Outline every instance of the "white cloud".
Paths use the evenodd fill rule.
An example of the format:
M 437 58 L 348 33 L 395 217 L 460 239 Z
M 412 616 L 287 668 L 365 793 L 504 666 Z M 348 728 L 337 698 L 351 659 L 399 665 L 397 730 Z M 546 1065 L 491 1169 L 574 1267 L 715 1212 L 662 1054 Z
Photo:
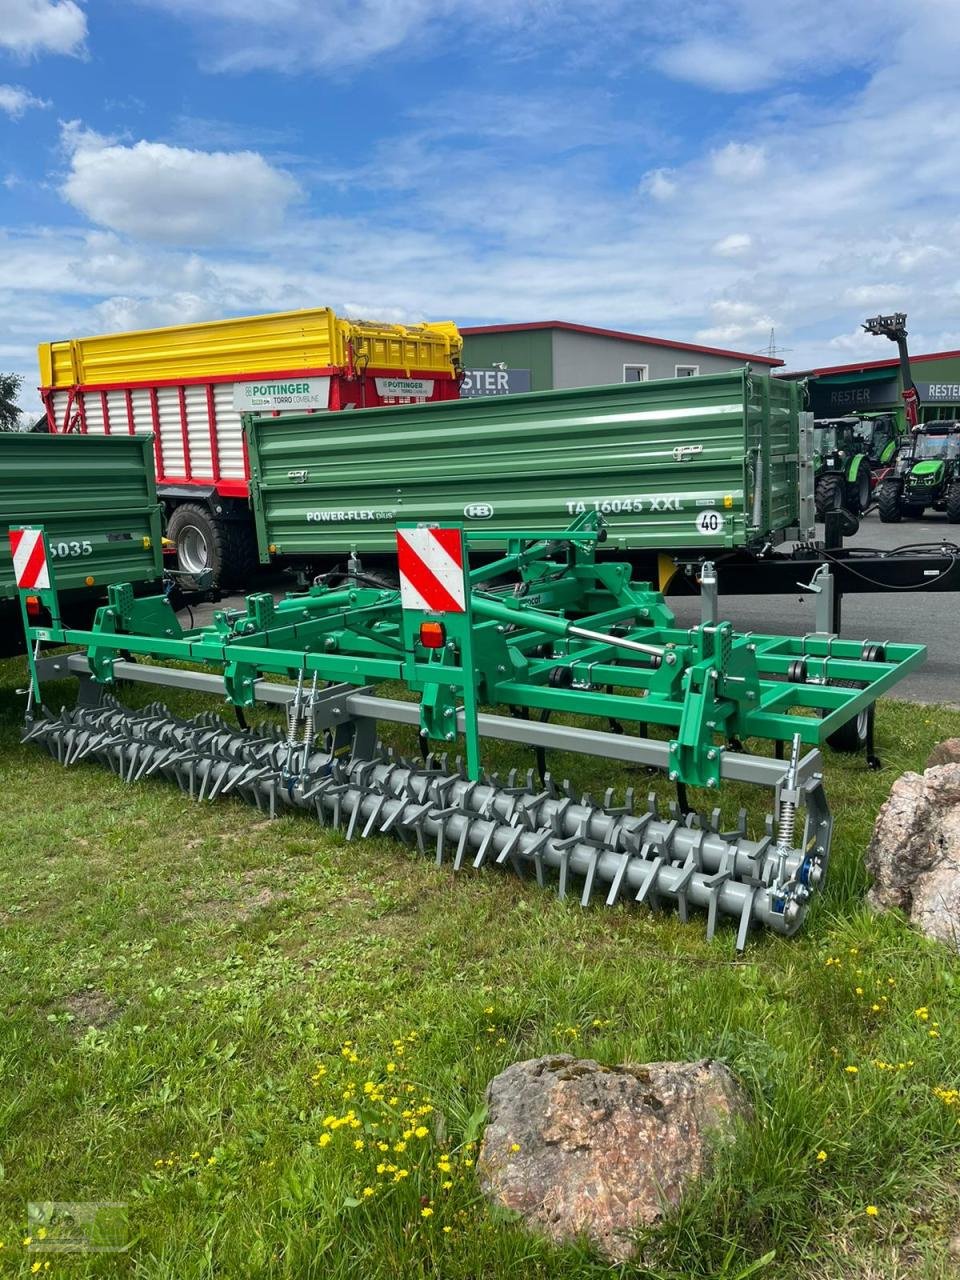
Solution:
M 731 233 L 714 244 L 712 250 L 714 254 L 723 257 L 738 257 L 750 251 L 753 246 L 753 239 L 749 234 L 741 233 Z
M 51 105 L 50 101 L 36 97 L 21 86 L 0 84 L 0 109 L 13 119 L 19 119 L 29 108 L 46 108 Z
M 194 150 L 143 140 L 127 146 L 84 129 L 75 122 L 64 127 L 62 140 L 70 158 L 70 169 L 62 188 L 65 198 L 97 225 L 145 240 L 177 244 L 209 245 L 246 239 L 254 241 L 278 228 L 289 205 L 298 196 L 298 185 L 288 174 L 270 165 L 260 154 L 250 151 L 227 152 Z
M 672 175 L 673 171 L 665 168 L 657 168 L 645 174 L 640 185 L 640 189 L 648 194 L 655 200 L 663 202 L 672 199 L 678 189 L 677 184 Z
M 75 0 L 0 0 L 0 45 L 23 57 L 42 53 L 81 54 L 87 33 L 86 18 L 83 10 Z
M 713 151 L 711 155 L 711 163 L 714 174 L 719 177 L 737 180 L 750 180 L 761 175 L 766 167 L 766 154 L 763 146 L 747 143 L 729 142 L 723 147 Z

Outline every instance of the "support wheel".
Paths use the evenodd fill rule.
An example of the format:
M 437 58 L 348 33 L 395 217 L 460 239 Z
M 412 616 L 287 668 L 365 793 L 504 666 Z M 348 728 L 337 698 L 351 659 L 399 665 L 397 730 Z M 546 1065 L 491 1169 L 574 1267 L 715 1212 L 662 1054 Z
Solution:
M 877 493 L 878 508 L 881 522 L 886 523 L 896 523 L 901 521 L 903 513 L 900 497 L 899 487 L 895 483 L 885 482 L 879 486 Z
M 821 475 L 817 479 L 815 485 L 815 506 L 817 518 L 823 522 L 827 512 L 844 509 L 844 481 L 842 476 L 833 473 Z
M 869 710 L 864 709 L 827 737 L 826 743 L 832 750 L 846 754 L 855 754 L 865 750 L 868 733 Z M 864 687 L 856 681 L 844 680 L 837 680 L 829 682 L 836 687 L 859 689 Z
M 207 586 L 247 586 L 257 565 L 253 532 L 245 522 L 224 520 L 215 516 L 207 507 L 192 503 L 184 503 L 174 510 L 167 523 L 167 536 L 176 544 L 178 567 L 187 576 L 186 585 L 202 590 L 202 576 L 205 570 L 212 571 L 212 580 Z
M 946 513 L 948 521 L 953 524 L 960 523 L 960 482 L 955 481 L 950 487 L 947 493 L 946 502 Z

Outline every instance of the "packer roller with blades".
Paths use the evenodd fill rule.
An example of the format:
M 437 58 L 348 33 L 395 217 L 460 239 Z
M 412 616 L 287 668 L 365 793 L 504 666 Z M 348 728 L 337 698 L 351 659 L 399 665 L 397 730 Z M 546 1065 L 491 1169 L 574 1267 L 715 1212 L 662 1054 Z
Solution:
M 754 924 L 791 936 L 799 927 L 827 871 L 832 829 L 819 746 L 922 662 L 923 646 L 855 641 L 820 632 L 795 637 L 740 633 L 719 620 L 705 569 L 702 624 L 680 630 L 659 591 L 631 579 L 629 565 L 596 557 L 604 535 L 602 517 L 589 512 L 557 533 L 464 531 L 460 526 L 397 525 L 399 590 L 369 583 L 355 558 L 346 582 L 286 596 L 250 595 L 241 610 L 218 610 L 209 626 L 184 629 L 164 597 L 135 598 L 130 588 L 115 585 L 88 632 L 61 625 L 53 567 L 47 564 L 47 585 L 29 589 L 49 613 L 42 627 L 29 618 L 22 589 L 30 671 L 24 741 L 43 746 L 65 766 L 100 760 L 129 785 L 164 777 L 201 802 L 235 795 L 270 813 L 299 808 L 354 839 L 390 832 L 440 865 L 508 868 L 587 902 L 632 900 L 688 914 L 704 910 L 710 937 L 721 915 L 734 918 L 738 949 Z M 545 765 L 557 749 L 666 773 L 678 796 L 660 809 L 653 793 L 637 806 L 631 790 L 618 802 L 611 789 L 597 802 L 553 781 Z M 182 720 L 158 703 L 133 711 L 113 697 L 121 680 L 211 694 L 234 706 L 237 724 L 210 713 Z M 769 788 L 772 815 L 751 839 L 742 810 L 732 830 L 723 830 L 718 802 L 725 781 Z M 492 738 L 531 748 L 537 767 L 502 778 L 482 770 L 482 743 Z M 78 704 L 55 715 L 42 704 L 41 683 L 69 675 L 79 678 Z M 391 723 L 419 727 L 423 759 L 406 761 L 382 744 Z M 247 725 L 246 712 L 257 704 L 284 707 L 287 723 Z M 749 739 L 773 740 L 777 755 L 748 753 L 740 744 Z M 690 808 L 687 787 L 710 791 L 704 812 Z M 407 698 L 388 697 L 387 681 L 406 685 Z

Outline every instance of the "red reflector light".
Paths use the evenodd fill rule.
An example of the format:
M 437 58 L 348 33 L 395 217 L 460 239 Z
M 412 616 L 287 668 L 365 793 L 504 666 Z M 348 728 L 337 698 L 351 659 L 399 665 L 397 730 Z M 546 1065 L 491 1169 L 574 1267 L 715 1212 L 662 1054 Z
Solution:
M 34 618 L 40 615 L 41 609 L 41 602 L 39 597 L 32 595 L 26 596 L 26 611 L 29 617 Z
M 419 635 L 420 643 L 425 649 L 439 649 L 444 646 L 446 639 L 445 629 L 442 623 L 427 621 L 420 624 Z

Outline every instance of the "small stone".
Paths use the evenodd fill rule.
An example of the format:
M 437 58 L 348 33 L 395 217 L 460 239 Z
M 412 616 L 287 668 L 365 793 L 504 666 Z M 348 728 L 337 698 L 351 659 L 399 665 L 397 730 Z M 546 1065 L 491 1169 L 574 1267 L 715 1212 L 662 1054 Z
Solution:
M 492 1080 L 487 1089 L 489 1116 L 478 1163 L 482 1190 L 490 1201 L 519 1214 L 529 1229 L 562 1244 L 585 1236 L 612 1263 L 622 1263 L 634 1256 L 636 1232 L 662 1218 L 694 1183 L 709 1172 L 713 1143 L 732 1139 L 737 1119 L 748 1120 L 753 1113 L 744 1089 L 726 1067 L 717 1062 L 626 1064 L 608 1068 L 594 1061 L 562 1054 L 516 1063 Z

